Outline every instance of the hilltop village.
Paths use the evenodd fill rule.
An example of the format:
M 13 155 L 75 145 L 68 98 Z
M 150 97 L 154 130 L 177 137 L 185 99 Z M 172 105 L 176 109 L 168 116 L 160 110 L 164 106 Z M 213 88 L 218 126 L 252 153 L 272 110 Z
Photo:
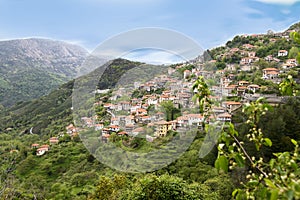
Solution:
M 83 127 L 76 127 L 72 124 L 66 127 L 66 134 L 75 137 L 83 129 L 88 128 L 93 129 L 99 133 L 99 139 L 103 142 L 109 142 L 111 136 L 116 135 L 123 137 L 134 137 L 142 134 L 147 141 L 152 142 L 158 138 L 164 137 L 173 132 L 184 131 L 191 127 L 201 127 L 202 122 L 207 123 L 216 121 L 223 122 L 232 122 L 233 115 L 244 105 L 263 96 L 269 104 L 274 105 L 281 103 L 284 99 L 280 94 L 278 87 L 280 82 L 288 76 L 292 76 L 295 80 L 299 82 L 299 66 L 296 59 L 299 50 L 294 48 L 296 44 L 288 36 L 297 29 L 290 29 L 281 33 L 274 33 L 270 31 L 266 34 L 237 36 L 231 41 L 227 42 L 225 46 L 219 47 L 208 51 L 193 61 L 169 66 L 166 74 L 157 76 L 145 82 L 136 82 L 132 79 L 132 84 L 127 87 L 120 87 L 108 93 L 99 92 L 99 97 L 110 97 L 105 100 L 99 98 L 94 104 L 97 115 L 81 117 Z M 210 116 L 206 118 L 199 113 L 197 102 L 193 98 L 196 91 L 192 90 L 193 85 L 199 76 L 203 76 L 210 87 L 211 93 L 210 97 L 214 102 Z M 49 145 L 43 145 L 33 144 L 33 148 L 37 148 L 37 155 L 42 155 L 50 149 Z M 59 143 L 59 136 L 50 138 L 49 143 L 53 145 Z

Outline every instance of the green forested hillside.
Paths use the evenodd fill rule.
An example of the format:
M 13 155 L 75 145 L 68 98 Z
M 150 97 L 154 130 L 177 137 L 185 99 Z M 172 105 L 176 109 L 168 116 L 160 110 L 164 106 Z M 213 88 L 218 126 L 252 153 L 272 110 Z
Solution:
M 33 100 L 18 103 L 9 108 L 0 107 L 0 195 L 2 199 L 108 199 L 141 199 L 212 199 L 232 199 L 232 192 L 237 188 L 243 188 L 242 182 L 248 182 L 247 175 L 254 167 L 249 163 L 234 163 L 238 155 L 233 155 L 227 159 L 223 154 L 223 163 L 216 163 L 225 165 L 225 171 L 214 167 L 216 158 L 220 156 L 221 148 L 226 152 L 238 147 L 236 142 L 232 149 L 215 145 L 210 136 L 206 139 L 205 144 L 213 144 L 213 150 L 206 156 L 200 159 L 199 152 L 207 135 L 203 129 L 199 128 L 195 138 L 189 148 L 175 161 L 168 166 L 151 173 L 127 173 L 114 170 L 96 160 L 86 148 L 78 136 L 69 136 L 66 132 L 66 127 L 73 122 L 72 109 L 72 92 L 77 80 L 72 80 L 62 85 L 47 95 Z M 250 140 L 246 140 L 249 136 L 249 123 L 250 119 L 241 107 L 232 112 L 232 122 L 237 130 L 236 139 L 242 141 L 252 160 L 259 156 L 268 161 L 273 158 L 276 152 L 290 151 L 294 148 L 292 140 L 300 141 L 300 98 L 280 98 L 281 101 L 268 110 L 264 110 L 264 115 L 256 118 L 257 126 L 272 143 L 272 146 L 263 146 L 259 152 Z M 275 57 L 278 50 L 282 48 L 289 50 L 296 43 L 279 37 L 274 43 L 270 42 L 271 36 L 261 36 L 260 40 L 250 37 L 236 37 L 225 46 L 214 49 L 210 51 L 217 64 L 211 67 L 222 69 L 228 65 L 239 63 L 241 55 L 229 54 L 231 48 L 241 48 L 245 44 L 252 44 L 256 47 L 252 49 L 261 59 L 254 64 L 259 66 L 257 70 L 244 72 L 234 71 L 236 78 L 232 82 L 238 84 L 240 80 L 247 81 L 257 80 L 263 86 L 268 87 L 280 94 L 277 83 L 269 83 L 262 79 L 261 69 L 280 64 L 264 62 L 264 57 L 270 54 Z M 117 59 L 108 63 L 106 69 L 97 69 L 89 74 L 78 79 L 87 84 L 89 79 L 103 73 L 96 87 L 91 90 L 113 88 L 124 74 L 130 72 L 134 80 L 145 80 L 151 71 L 140 68 L 143 64 L 122 59 Z M 168 136 L 156 139 L 153 143 L 147 143 L 141 138 L 129 139 L 112 132 L 110 141 L 131 151 L 151 151 L 159 145 L 165 148 L 164 144 L 176 134 L 170 131 Z M 36 156 L 36 150 L 31 144 L 49 144 L 49 138 L 59 136 L 59 142 L 50 146 L 50 150 L 42 156 Z M 194 67 L 188 65 L 182 69 L 177 69 L 181 74 L 192 71 Z M 226 126 L 221 140 L 226 140 Z M 9 86 L 6 80 L 0 79 L 4 86 Z M 241 96 L 225 100 L 241 100 Z M 285 61 L 288 57 L 283 57 L 279 62 Z M 238 167 L 242 164 L 246 164 L 247 167 Z M 98 113 L 104 113 L 101 107 Z M 293 69 L 298 73 L 298 66 Z
M 47 143 L 49 137 L 65 132 L 65 127 L 72 122 L 71 107 L 71 98 L 74 81 L 70 81 L 48 95 L 38 99 L 18 104 L 1 113 L 0 121 L 1 141 L 1 182 L 7 180 L 10 184 L 1 184 L 1 194 L 3 198 L 32 199 L 84 199 L 88 198 L 95 199 L 131 199 L 135 197 L 139 199 L 159 199 L 162 194 L 168 199 L 218 199 L 229 198 L 233 188 L 230 178 L 226 176 L 220 176 L 211 165 L 215 157 L 214 152 L 205 159 L 200 161 L 198 155 L 204 136 L 200 131 L 197 138 L 187 152 L 178 160 L 171 165 L 154 173 L 144 174 L 126 174 L 114 171 L 95 160 L 85 148 L 78 137 L 72 139 L 68 136 L 61 137 L 59 144 L 52 146 L 50 150 L 45 156 L 37 157 L 34 149 L 30 148 L 32 143 Z M 104 74 L 104 82 L 99 81 L 99 87 L 113 87 L 122 73 L 139 65 L 139 63 L 118 59 L 111 64 Z M 115 75 L 106 77 L 105 73 Z M 28 131 L 33 127 L 32 134 Z M 118 183 L 118 178 L 123 181 Z

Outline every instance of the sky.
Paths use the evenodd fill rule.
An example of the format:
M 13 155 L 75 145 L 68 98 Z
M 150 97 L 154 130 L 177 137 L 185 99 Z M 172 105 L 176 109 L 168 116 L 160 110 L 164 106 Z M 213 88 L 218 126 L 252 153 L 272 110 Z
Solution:
M 294 23 L 300 21 L 300 0 L 185 0 L 77 0 L 0 0 L 0 40 L 34 37 L 57 39 L 81 45 L 90 51 L 92 51 L 102 42 L 120 33 L 134 29 L 145 27 L 154 27 L 170 29 L 177 31 L 193 39 L 204 49 L 209 49 L 227 43 L 225 42 L 238 34 L 266 33 L 269 29 L 278 32 L 286 29 Z

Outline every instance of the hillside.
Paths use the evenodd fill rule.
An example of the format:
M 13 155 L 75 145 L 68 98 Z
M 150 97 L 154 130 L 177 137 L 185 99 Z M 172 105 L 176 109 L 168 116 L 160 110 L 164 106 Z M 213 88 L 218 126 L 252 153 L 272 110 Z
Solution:
M 52 90 L 76 76 L 78 67 L 81 65 L 87 55 L 87 51 L 78 46 L 63 42 L 44 39 L 22 39 L 18 40 L 0 41 L 0 104 L 7 106 L 11 106 L 17 102 L 22 101 L 27 101 L 47 94 Z
M 39 134 L 46 135 L 50 132 L 45 130 L 51 124 L 57 124 L 63 128 L 55 128 L 55 133 L 65 130 L 61 122 L 65 120 L 67 124 L 72 122 L 71 110 L 72 104 L 72 91 L 74 83 L 74 80 L 72 80 L 53 91 L 49 94 L 38 99 L 16 104 L 13 106 L 0 113 L 0 131 L 3 132 L 9 128 L 11 128 L 19 133 L 29 133 L 29 129 L 33 126 L 33 132 Z M 112 88 L 118 81 L 119 77 L 127 71 L 142 64 L 121 59 L 117 59 L 111 62 L 103 74 L 103 78 L 98 82 L 98 88 L 103 89 Z M 101 69 L 97 69 L 86 76 L 79 77 L 80 80 L 88 80 L 90 76 L 100 73 Z M 56 120 L 62 120 L 59 124 Z
M 267 160 L 273 157 L 273 153 L 292 149 L 291 138 L 300 141 L 300 99 L 296 98 L 287 100 L 281 97 L 277 82 L 283 80 L 287 75 L 291 75 L 298 81 L 300 66 L 296 63 L 292 63 L 291 68 L 284 68 L 293 55 L 279 55 L 280 50 L 290 51 L 296 44 L 290 40 L 287 33 L 274 33 L 267 35 L 238 36 L 224 46 L 213 49 L 209 51 L 213 60 L 187 64 L 173 65 L 169 70 L 174 73 L 179 71 L 178 79 L 170 79 L 167 75 L 162 77 L 168 79 L 172 82 L 161 86 L 154 92 L 146 89 L 147 84 L 157 87 L 162 79 L 148 80 L 146 75 L 154 71 L 141 68 L 142 63 L 119 59 L 109 62 L 105 70 L 98 68 L 89 74 L 70 81 L 60 86 L 48 94 L 33 100 L 18 103 L 0 111 L 0 196 L 5 199 L 147 199 L 231 199 L 233 190 L 242 187 L 241 182 L 246 180 L 247 168 L 229 169 L 228 175 L 218 171 L 213 166 L 218 155 L 218 151 L 216 145 L 206 157 L 200 159 L 199 154 L 202 144 L 211 145 L 212 140 L 204 141 L 206 133 L 199 128 L 193 142 L 180 158 L 164 168 L 151 173 L 126 173 L 116 171 L 96 160 L 85 147 L 78 136 L 67 133 L 67 126 L 73 123 L 72 108 L 72 94 L 75 80 L 88 84 L 91 77 L 99 77 L 97 88 L 87 92 L 91 93 L 96 89 L 113 88 L 128 71 L 131 75 L 126 78 L 137 80 L 149 81 L 136 89 L 132 96 L 121 96 L 120 102 L 114 101 L 108 102 L 112 105 L 117 105 L 121 102 L 128 101 L 130 106 L 135 101 L 146 106 L 147 98 L 155 97 L 158 102 L 162 94 L 168 97 L 175 96 L 179 89 L 187 94 L 191 91 L 190 87 L 198 76 L 206 76 L 208 82 L 215 86 L 211 92 L 215 100 L 221 94 L 224 102 L 214 109 L 226 116 L 225 120 L 234 123 L 239 134 L 238 139 L 246 138 L 248 133 L 247 117 L 241 110 L 242 105 L 264 96 L 286 101 L 271 101 L 275 106 L 259 119 L 259 126 L 265 135 L 272 140 L 274 146 L 263 148 L 261 152 Z M 150 144 L 139 138 L 133 139 L 116 131 L 111 133 L 109 141 L 130 151 L 150 151 L 166 143 L 179 133 L 168 131 L 166 137 L 159 138 Z M 50 144 L 50 150 L 41 156 L 37 156 L 37 150 L 32 144 Z M 256 156 L 257 152 L 252 143 L 245 141 L 245 148 L 250 151 L 250 156 Z M 271 67 L 276 73 L 276 77 L 263 76 L 264 70 Z M 105 112 L 104 106 L 100 103 L 95 108 L 99 116 Z M 120 108 L 119 112 L 123 117 L 130 111 Z M 105 98 L 101 98 L 102 103 L 106 103 L 108 94 L 104 94 Z M 55 145 L 50 143 L 50 138 L 57 138 Z M 103 122 L 108 127 L 111 121 L 110 115 L 107 121 Z M 90 108 L 81 110 L 84 114 L 88 114 Z M 114 157 L 108 150 L 106 158 Z M 148 122 L 137 125 L 146 127 Z M 155 108 L 148 106 L 146 112 Z M 95 104 L 95 99 L 91 99 L 91 104 Z M 256 88 L 247 87 L 255 84 Z M 222 92 L 228 89 L 227 94 Z M 103 72 L 102 77 L 97 76 Z M 237 105 L 236 110 L 232 108 Z

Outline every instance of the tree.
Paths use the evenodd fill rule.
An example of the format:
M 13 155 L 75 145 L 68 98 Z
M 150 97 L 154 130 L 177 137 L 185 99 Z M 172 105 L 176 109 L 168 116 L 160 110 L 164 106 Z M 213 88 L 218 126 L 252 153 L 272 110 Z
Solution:
M 300 33 L 298 32 L 291 32 L 290 36 L 296 43 L 300 44 Z M 298 56 L 297 54 L 296 58 L 298 61 L 299 64 L 300 62 L 300 53 L 298 50 Z
M 205 199 L 219 199 L 217 192 L 211 191 L 209 187 L 203 184 L 196 183 L 190 184 L 180 178 L 172 176 L 166 174 L 159 177 L 155 175 L 149 174 L 137 180 L 133 185 L 132 189 L 128 190 L 124 195 L 124 199 L 131 199 L 142 200 L 146 199 L 157 200 L 163 199 L 182 200 Z
M 282 81 L 279 85 L 279 88 L 281 95 L 286 96 L 296 96 L 299 91 L 297 89 L 297 85 L 295 81 L 294 81 L 292 76 L 290 75 Z
M 164 114 L 165 112 L 166 119 L 167 121 L 171 121 L 174 120 L 181 115 L 181 113 L 180 109 L 176 108 L 172 102 L 173 101 L 165 101 L 160 104 L 162 106 L 163 110 Z
M 289 52 L 288 57 L 290 59 L 292 59 L 297 58 L 299 51 L 300 50 L 296 47 L 292 47 Z
M 199 106 L 199 110 L 202 115 L 203 113 L 204 119 L 204 123 L 203 121 L 202 128 L 204 129 L 205 124 L 204 124 L 210 115 L 210 111 L 212 104 L 212 102 L 210 98 L 210 94 L 211 94 L 208 86 L 206 82 L 205 81 L 203 76 L 199 76 L 197 80 L 195 82 L 192 88 L 195 93 L 193 97 L 193 100 L 198 102 Z

